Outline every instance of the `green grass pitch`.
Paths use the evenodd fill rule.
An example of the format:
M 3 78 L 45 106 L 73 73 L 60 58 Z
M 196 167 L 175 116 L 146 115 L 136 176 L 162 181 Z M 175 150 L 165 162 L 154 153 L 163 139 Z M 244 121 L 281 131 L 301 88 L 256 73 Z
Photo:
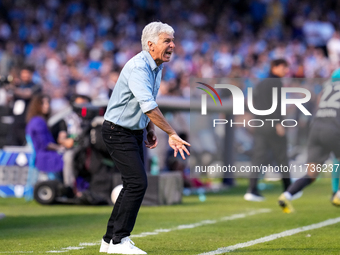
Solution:
M 305 190 L 302 198 L 292 202 L 297 212 L 287 215 L 282 213 L 277 204 L 277 198 L 281 192 L 280 182 L 270 183 L 272 188 L 262 191 L 267 200 L 260 203 L 243 201 L 243 195 L 247 185 L 247 180 L 237 180 L 238 185 L 226 192 L 215 194 L 208 194 L 205 202 L 200 202 L 197 196 L 183 197 L 183 204 L 171 206 L 147 207 L 143 206 L 140 211 L 135 228 L 132 235 L 137 235 L 144 232 L 151 232 L 157 229 L 170 229 L 171 231 L 143 237 L 132 238 L 136 245 L 150 254 L 161 255 L 198 254 L 253 240 L 273 234 L 339 217 L 340 209 L 331 205 L 330 200 L 331 188 L 330 179 L 320 179 Z M 64 252 L 61 254 L 99 254 L 99 242 L 105 230 L 106 223 L 112 208 L 108 206 L 73 206 L 63 205 L 43 206 L 38 204 L 34 201 L 26 202 L 22 199 L 10 198 L 4 199 L 0 197 L 0 212 L 5 213 L 6 217 L 0 221 L 0 254 L 51 254 L 47 251 Z M 340 254 L 340 247 L 339 234 L 340 223 L 300 233 L 293 235 L 235 250 L 229 253 L 246 254 Z M 226 221 L 220 221 L 222 217 L 245 213 L 263 208 L 271 209 L 270 213 L 261 213 Z M 206 220 L 217 220 L 216 223 L 211 222 L 207 224 L 190 228 L 176 229 L 179 225 L 194 224 Z

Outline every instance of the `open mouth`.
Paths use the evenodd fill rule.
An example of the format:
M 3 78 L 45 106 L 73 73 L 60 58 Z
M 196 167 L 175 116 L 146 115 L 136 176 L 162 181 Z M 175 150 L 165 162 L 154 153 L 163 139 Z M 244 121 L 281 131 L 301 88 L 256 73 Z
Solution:
M 172 51 L 166 51 L 165 54 L 166 57 L 170 57 L 172 53 Z

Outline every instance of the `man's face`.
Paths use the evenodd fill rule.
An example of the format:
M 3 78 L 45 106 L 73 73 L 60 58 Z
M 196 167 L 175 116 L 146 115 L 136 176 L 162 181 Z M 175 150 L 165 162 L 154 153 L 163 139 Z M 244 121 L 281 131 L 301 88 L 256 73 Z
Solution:
M 76 99 L 74 101 L 75 104 L 84 104 L 89 103 L 88 99 L 87 99 L 84 97 L 76 97 Z
M 283 64 L 279 65 L 275 67 L 273 67 L 272 73 L 280 77 L 284 77 L 288 74 L 289 70 L 288 66 L 287 66 Z
M 150 55 L 152 56 L 158 66 L 164 62 L 169 62 L 172 54 L 175 47 L 174 41 L 174 37 L 175 36 L 164 33 L 159 34 L 159 39 L 156 44 L 149 42 L 148 42 L 150 50 Z
M 27 83 L 31 81 L 32 79 L 32 74 L 29 70 L 23 69 L 20 73 L 20 77 L 22 81 L 22 82 Z

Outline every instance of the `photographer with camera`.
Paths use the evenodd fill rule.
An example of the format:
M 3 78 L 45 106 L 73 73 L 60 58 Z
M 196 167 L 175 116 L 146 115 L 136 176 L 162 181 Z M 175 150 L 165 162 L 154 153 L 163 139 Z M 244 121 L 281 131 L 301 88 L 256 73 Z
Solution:
M 81 106 L 89 104 L 91 100 L 88 96 L 76 94 L 71 97 L 70 103 L 70 107 L 63 112 L 62 119 L 57 122 L 53 124 L 49 123 L 51 126 L 52 124 L 51 130 L 52 134 L 58 144 L 64 146 L 66 150 L 65 151 L 63 156 L 64 166 L 64 172 L 70 174 L 65 178 L 64 182 L 66 186 L 75 187 L 75 172 L 74 161 L 75 155 L 81 148 L 77 144 L 77 142 L 80 138 L 84 131 L 83 128 L 83 120 L 75 110 L 75 106 Z M 78 193 L 74 188 L 75 194 Z M 52 123 L 53 123 L 53 119 L 51 119 Z

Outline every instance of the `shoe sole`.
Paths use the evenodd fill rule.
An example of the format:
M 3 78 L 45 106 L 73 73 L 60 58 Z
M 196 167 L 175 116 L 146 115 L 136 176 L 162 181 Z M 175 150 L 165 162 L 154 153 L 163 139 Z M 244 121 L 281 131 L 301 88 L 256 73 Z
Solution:
M 109 252 L 108 250 L 107 254 L 118 254 L 133 255 L 146 254 L 148 253 L 134 253 L 120 252 Z
M 111 240 L 107 253 L 110 254 L 125 254 L 132 255 L 147 254 L 146 252 L 139 249 L 140 248 L 135 247 L 135 249 L 129 249 L 127 250 L 121 247 L 115 247 L 112 243 L 112 241 Z M 136 250 L 137 248 L 137 252 Z
M 100 248 L 99 252 L 102 253 L 108 253 L 108 248 L 106 248 L 100 247 Z
M 255 195 L 247 194 L 244 195 L 244 200 L 254 202 L 261 202 L 265 200 L 265 198 L 261 197 L 255 197 Z
M 107 253 L 109 249 L 109 243 L 106 243 L 106 242 L 102 240 L 99 252 L 102 253 Z

